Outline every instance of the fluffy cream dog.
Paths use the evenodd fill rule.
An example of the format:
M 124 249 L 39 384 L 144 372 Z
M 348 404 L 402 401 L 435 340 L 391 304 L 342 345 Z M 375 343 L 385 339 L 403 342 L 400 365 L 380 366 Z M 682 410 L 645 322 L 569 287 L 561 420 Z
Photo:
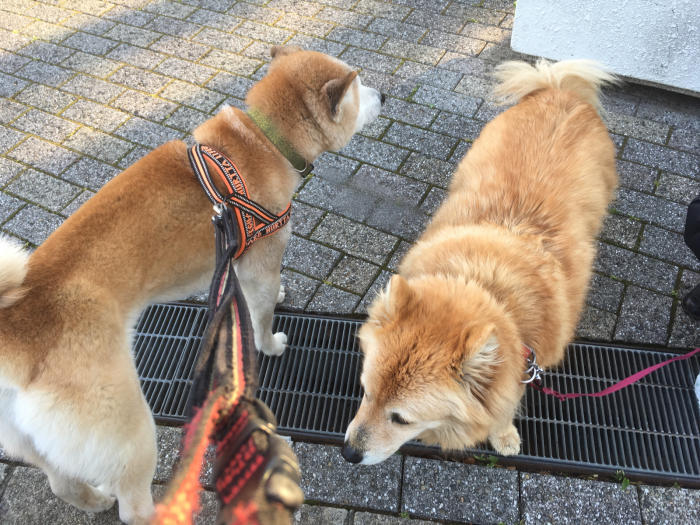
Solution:
M 211 223 L 212 207 L 190 167 L 185 143 L 176 140 L 160 146 L 107 184 L 67 220 L 30 256 L 0 237 L 0 444 L 9 455 L 43 468 L 55 494 L 71 504 L 93 512 L 109 508 L 118 497 L 120 518 L 126 523 L 146 523 L 153 509 L 150 487 L 156 462 L 156 445 L 152 415 L 142 395 L 130 351 L 130 331 L 140 311 L 150 302 L 176 299 L 202 289 L 211 278 L 214 262 L 214 233 Z M 363 86 L 357 74 L 341 61 L 319 53 L 288 47 L 273 49 L 269 73 L 249 91 L 246 102 L 308 163 L 324 151 L 341 149 L 358 129 L 378 115 L 382 98 L 376 90 Z M 244 111 L 227 107 L 194 131 L 196 140 L 230 156 L 244 175 L 251 198 L 276 214 L 285 209 L 300 179 L 299 173 Z M 251 314 L 257 348 L 268 354 L 280 354 L 285 349 L 286 335 L 271 333 L 273 308 L 281 292 L 279 274 L 282 255 L 292 227 L 287 225 L 278 232 L 253 244 L 237 262 L 237 271 Z
M 512 421 L 524 391 L 525 344 L 534 350 L 541 367 L 555 366 L 563 357 L 565 347 L 572 337 L 585 299 L 595 252 L 595 240 L 617 183 L 613 145 L 597 111 L 599 86 L 614 79 L 587 61 L 567 61 L 552 65 L 542 62 L 535 67 L 514 61 L 499 66 L 497 93 L 518 104 L 488 123 L 456 170 L 447 198 L 418 242 L 407 254 L 385 292 L 378 296 L 369 310 L 369 318 L 358 333 L 365 356 L 361 378 L 365 394 L 358 412 L 348 428 L 343 454 L 349 461 L 370 464 L 384 460 L 408 440 L 418 438 L 446 449 L 463 449 L 488 439 L 499 454 L 517 454 L 521 440 Z

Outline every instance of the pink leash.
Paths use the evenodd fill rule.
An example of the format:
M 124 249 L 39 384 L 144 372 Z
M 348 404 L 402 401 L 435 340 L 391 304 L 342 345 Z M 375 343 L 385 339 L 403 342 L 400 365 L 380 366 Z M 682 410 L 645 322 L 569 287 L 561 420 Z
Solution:
M 535 381 L 531 382 L 534 388 L 546 394 L 554 396 L 561 401 L 565 401 L 569 399 L 581 397 L 601 397 L 606 396 L 622 389 L 636 382 L 642 378 L 672 362 L 681 360 L 685 360 L 700 352 L 700 348 L 695 348 L 694 350 L 685 354 L 676 356 L 660 363 L 656 364 L 638 372 L 599 392 L 593 393 L 562 393 L 536 383 Z

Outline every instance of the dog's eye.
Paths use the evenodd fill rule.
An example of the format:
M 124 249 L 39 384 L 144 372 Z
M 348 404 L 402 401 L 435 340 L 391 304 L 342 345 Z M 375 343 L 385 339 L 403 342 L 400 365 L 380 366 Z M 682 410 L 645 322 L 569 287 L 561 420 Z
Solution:
M 402 425 L 409 425 L 410 423 L 403 418 L 397 413 L 391 413 L 391 422 L 394 423 Z

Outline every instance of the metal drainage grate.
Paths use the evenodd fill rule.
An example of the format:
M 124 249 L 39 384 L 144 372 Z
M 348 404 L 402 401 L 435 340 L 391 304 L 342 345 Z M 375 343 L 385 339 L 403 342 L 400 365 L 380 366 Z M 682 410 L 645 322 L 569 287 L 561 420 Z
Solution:
M 522 414 L 517 421 L 523 444 L 522 454 L 502 460 L 506 463 L 533 468 L 610 474 L 622 469 L 630 477 L 646 480 L 678 482 L 688 486 L 700 487 L 700 416 L 693 385 L 700 366 L 700 357 L 695 355 L 691 360 L 672 363 L 620 392 L 603 398 L 581 398 L 562 402 L 529 388 L 524 399 Z M 277 314 L 273 330 L 287 332 L 289 348 L 279 359 L 260 355 L 260 396 L 277 416 L 280 432 L 295 437 L 341 444 L 347 426 L 359 405 L 361 397 L 359 381 L 361 355 L 354 335 L 361 321 L 294 314 Z M 157 420 L 169 422 L 183 422 L 198 345 L 205 325 L 206 307 L 170 304 L 151 306 L 142 316 L 137 326 L 134 350 L 144 392 Z M 648 367 L 675 354 L 647 350 L 588 344 L 571 344 L 562 367 L 546 373 L 545 383 L 556 390 L 588 392 L 600 390 L 638 370 Z M 425 453 L 432 450 L 410 443 L 408 450 Z M 485 453 L 487 447 L 467 451 Z

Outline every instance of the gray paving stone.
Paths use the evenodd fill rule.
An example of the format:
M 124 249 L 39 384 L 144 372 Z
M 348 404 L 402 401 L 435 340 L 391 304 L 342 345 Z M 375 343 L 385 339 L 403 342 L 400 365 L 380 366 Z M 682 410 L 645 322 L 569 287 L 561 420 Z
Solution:
M 629 188 L 650 193 L 654 193 L 655 183 L 658 177 L 658 169 L 645 166 L 625 161 L 617 160 L 617 170 L 619 177 L 619 181 L 620 185 Z
M 696 177 L 700 175 L 700 157 L 692 154 L 671 149 L 635 139 L 629 139 L 623 152 L 623 158 L 666 170 L 680 174 L 691 175 Z
M 152 94 L 155 94 L 168 84 L 170 80 L 165 76 L 131 66 L 124 66 L 109 77 L 110 82 L 119 84 Z
M 340 182 L 347 181 L 360 165 L 360 163 L 334 153 L 324 152 L 314 163 L 313 174 L 335 182 Z
M 387 257 L 393 250 L 398 240 L 393 236 L 333 214 L 329 214 L 321 222 L 311 236 L 312 240 L 316 240 L 334 247 L 344 252 L 380 265 L 384 263 Z
M 617 198 L 612 204 L 612 208 L 623 214 L 638 218 L 675 231 L 683 231 L 686 213 L 686 206 L 657 197 L 624 188 L 618 190 Z
M 672 232 L 650 225 L 645 225 L 639 251 L 656 258 L 668 261 L 672 263 L 692 269 L 696 271 L 700 271 L 700 261 L 686 246 L 682 235 L 678 233 Z
M 61 25 L 78 30 L 84 30 L 91 33 L 101 35 L 113 27 L 115 23 L 111 21 L 103 19 L 97 16 L 93 16 L 84 12 L 80 13 L 77 13 L 67 19 L 62 21 Z M 88 12 L 94 4 L 85 2 L 84 10 Z M 104 13 L 100 13 L 100 16 L 104 16 Z M 98 14 L 96 10 L 93 14 Z
M 428 525 L 432 522 L 414 519 L 409 519 L 402 517 L 398 517 L 381 514 L 370 513 L 366 512 L 355 512 L 353 520 L 353 525 Z
M 484 60 L 490 61 L 496 64 L 508 60 L 528 60 L 528 55 L 523 55 L 512 50 L 507 40 L 501 44 L 489 43 L 487 44 L 478 56 Z
M 506 107 L 493 103 L 489 101 L 485 101 L 484 103 L 480 105 L 479 109 L 474 116 L 477 120 L 480 120 L 484 122 L 489 122 L 494 119 L 501 113 L 507 109 Z
M 700 180 L 688 178 L 666 173 L 662 173 L 659 179 L 655 194 L 684 205 L 688 205 L 696 196 L 700 195 Z
M 676 128 L 697 132 L 700 127 L 698 120 L 700 113 L 697 109 L 697 105 L 692 103 L 687 97 L 670 93 L 663 93 L 653 90 L 658 95 L 652 99 L 645 97 L 640 100 L 637 111 L 636 116 L 647 119 L 668 124 Z
M 404 164 L 401 168 L 400 172 L 409 177 L 443 188 L 447 188 L 450 182 L 455 165 L 452 163 L 429 157 L 416 153 L 412 153 L 408 160 Z
M 700 491 L 680 488 L 645 486 L 638 487 L 642 518 L 645 523 L 652 523 L 656 525 L 676 525 L 697 523 L 700 519 Z
M 412 42 L 416 42 L 427 32 L 426 28 L 416 25 L 383 18 L 377 17 L 370 24 L 367 29 L 385 36 L 392 37 L 406 41 Z
M 102 36 L 122 42 L 126 42 L 130 44 L 142 47 L 146 47 L 151 44 L 161 36 L 159 34 L 146 29 L 123 24 L 117 24 Z
M 97 130 L 86 127 L 82 127 L 68 139 L 63 143 L 68 147 L 97 158 L 106 162 L 113 163 L 121 158 L 134 147 L 133 145 L 123 140 L 111 136 Z
M 484 124 L 483 122 L 460 116 L 452 113 L 441 111 L 439 115 L 431 125 L 430 129 L 437 132 L 446 134 L 457 138 L 461 138 L 469 140 L 475 140 L 478 136 L 483 128 Z
M 195 108 L 205 112 L 211 112 L 225 99 L 224 95 L 208 89 L 176 80 L 169 85 L 161 92 L 160 96 Z
M 282 263 L 284 267 L 295 269 L 313 277 L 324 279 L 330 272 L 341 257 L 341 253 L 337 251 L 327 247 L 300 237 L 292 235 L 286 248 Z
M 207 83 L 207 87 L 211 89 L 232 95 L 238 98 L 245 98 L 247 93 L 254 83 L 253 81 L 245 77 L 238 76 L 223 72 L 218 74 Z
M 303 505 L 293 514 L 293 523 L 297 525 L 345 525 L 348 514 L 348 510 L 329 507 Z
M 8 51 L 0 49 L 0 72 L 9 73 L 14 73 L 29 62 L 31 62 L 29 58 L 17 55 Z
M 307 35 L 297 34 L 286 43 L 292 45 L 296 45 L 304 49 L 316 51 L 328 54 L 334 56 L 339 56 L 347 47 L 347 45 L 340 43 L 314 37 Z M 269 50 L 265 48 L 265 55 L 267 56 Z M 366 75 L 363 73 L 362 78 Z
M 480 104 L 480 100 L 476 98 L 470 97 L 430 86 L 422 85 L 412 97 L 413 101 L 464 116 L 473 116 L 477 110 Z
M 360 296 L 323 283 L 317 290 L 309 304 L 307 305 L 306 310 L 313 312 L 336 312 L 339 314 L 347 314 L 352 312 L 360 300 Z
M 366 138 L 359 135 L 355 135 L 347 146 L 342 149 L 341 153 L 355 159 L 375 165 L 388 170 L 396 170 L 410 153 L 408 150 L 396 147 L 392 145 Z
M 362 295 L 370 286 L 380 271 L 379 267 L 373 264 L 351 256 L 344 256 L 328 277 L 328 281 L 335 286 L 348 290 L 356 294 Z
M 400 59 L 391 56 L 353 47 L 349 47 L 346 51 L 342 53 L 341 58 L 350 65 L 362 68 L 390 74 L 394 72 L 401 63 Z
M 576 331 L 576 336 L 579 338 L 598 341 L 609 341 L 612 339 L 615 325 L 617 318 L 616 314 L 598 309 L 590 305 L 586 305 L 581 315 Z
M 122 43 L 107 54 L 107 57 L 115 61 L 121 62 L 145 69 L 151 69 L 155 67 L 161 62 L 167 58 L 163 55 L 150 50 L 128 44 Z
M 293 203 L 291 221 L 294 233 L 301 236 L 308 236 L 313 230 L 318 223 L 325 212 L 324 210 L 319 208 L 310 206 L 296 200 Z
M 469 37 L 499 44 L 509 44 L 510 42 L 511 31 L 507 29 L 502 28 L 489 25 L 485 25 L 471 22 L 468 22 L 461 31 L 460 34 Z
M 672 293 L 673 286 L 678 271 L 676 267 L 649 257 L 605 243 L 600 243 L 597 257 L 594 266 L 595 270 L 607 275 L 664 293 Z
M 454 72 L 475 76 L 488 77 L 492 72 L 494 68 L 494 64 L 479 58 L 459 53 L 448 51 L 440 60 L 438 67 L 447 69 Z
M 420 207 L 427 214 L 432 216 L 437 210 L 442 203 L 447 197 L 447 192 L 441 188 L 433 187 L 429 192 Z
M 78 158 L 77 154 L 60 147 L 34 137 L 29 137 L 12 151 L 9 156 L 32 166 L 40 170 L 55 174 L 60 173 Z
M 83 204 L 93 196 L 94 196 L 94 192 L 88 190 L 84 190 L 74 199 L 65 207 L 61 211 L 62 214 L 67 217 L 71 215 L 77 211 Z
M 0 191 L 0 223 L 5 221 L 27 203 L 21 200 Z
M 350 185 L 366 193 L 366 195 L 373 195 L 378 196 L 388 201 L 400 202 L 415 206 L 427 192 L 428 186 L 424 183 L 371 166 L 367 165 L 363 165 L 349 180 Z
M 593 273 L 591 280 L 587 298 L 587 302 L 593 306 L 609 312 L 617 312 L 621 302 L 624 285 L 620 282 L 605 276 Z
M 148 23 L 155 18 L 155 15 L 147 12 L 146 11 L 136 10 L 129 8 L 125 5 L 117 5 L 103 16 L 106 18 L 117 22 L 121 22 L 139 27 L 145 26 Z
M 216 72 L 215 69 L 188 61 L 173 57 L 167 59 L 157 66 L 155 71 L 164 75 L 180 79 L 189 82 L 201 85 L 213 77 Z
M 383 35 L 341 27 L 335 27 L 328 35 L 328 39 L 364 49 L 376 51 L 387 41 L 387 37 Z
M 391 124 L 392 121 L 383 117 L 379 117 L 372 122 L 364 126 L 360 132 L 363 136 L 371 138 L 377 139 L 382 136 Z
M 297 31 L 309 35 L 319 37 L 326 37 L 329 32 L 334 28 L 333 24 L 319 20 L 312 19 L 300 16 L 294 13 L 289 12 L 285 12 L 275 23 L 276 26 Z
M 4 152 L 15 146 L 18 143 L 26 137 L 24 133 L 4 126 L 0 126 L 0 152 Z
M 609 112 L 604 119 L 610 130 L 616 133 L 660 144 L 664 144 L 669 134 L 669 126 L 664 124 L 627 115 Z
M 640 232 L 642 228 L 642 223 L 637 220 L 622 215 L 610 214 L 605 217 L 604 221 L 603 228 L 600 234 L 600 239 L 616 243 L 630 249 L 634 249 L 636 247 Z
M 404 20 L 410 12 L 410 8 L 408 7 L 394 4 L 390 4 L 373 0 L 360 0 L 354 7 L 355 11 L 385 18 L 399 20 Z
M 218 50 L 213 50 L 200 60 L 200 63 L 210 66 L 216 69 L 221 69 L 239 75 L 251 75 L 259 69 L 262 63 L 261 61 L 232 53 Z
M 425 154 L 429 154 L 440 159 L 445 160 L 449 157 L 453 149 L 457 142 L 454 138 L 395 122 L 389 129 L 384 137 L 385 141 L 411 149 Z
M 452 154 L 448 160 L 452 163 L 456 164 L 462 160 L 470 148 L 472 143 L 467 141 L 460 141 L 457 145 Z
M 316 18 L 318 19 L 336 23 L 342 26 L 360 29 L 369 29 L 367 27 L 369 23 L 380 19 L 375 19 L 370 15 L 353 12 L 333 7 L 325 6 L 320 12 L 316 14 Z
M 304 16 L 313 17 L 322 9 L 322 5 L 314 2 L 294 0 L 272 0 L 265 6 L 271 9 L 275 9 L 287 12 L 292 12 Z
M 0 73 L 0 97 L 10 97 L 24 88 L 27 84 L 27 82 L 16 77 L 11 76 L 4 73 Z M 27 70 L 31 73 L 34 62 L 29 62 L 16 73 L 22 76 L 26 76 Z
M 379 293 L 385 288 L 391 277 L 391 273 L 383 270 L 372 284 L 360 302 L 355 309 L 355 313 L 363 314 L 367 314 L 367 309 L 371 304 Z
M 626 290 L 615 333 L 615 340 L 627 342 L 650 344 L 665 344 L 667 339 L 667 333 L 671 311 L 672 298 L 633 286 L 628 286 Z
M 525 523 L 555 523 L 559 524 L 582 523 L 613 524 L 642 524 L 641 517 L 635 490 L 632 486 L 623 491 L 619 484 L 597 481 L 593 481 L 539 474 L 522 474 L 522 512 Z
M 101 78 L 105 78 L 117 70 L 121 65 L 120 63 L 100 56 L 93 55 L 80 51 L 76 51 L 61 63 L 62 66 L 77 71 L 90 74 Z
M 421 41 L 422 43 L 443 49 L 460 53 L 467 55 L 471 55 L 476 56 L 487 46 L 485 41 L 472 38 L 438 31 L 434 30 L 430 30 L 427 34 Z
M 428 224 L 430 218 L 423 210 L 411 205 L 403 205 L 385 201 L 380 201 L 366 222 L 368 225 L 385 232 L 396 235 L 404 239 L 412 241 L 416 240 Z
M 362 191 L 356 188 L 352 188 L 342 183 L 327 179 L 321 176 L 315 176 L 307 182 L 299 193 L 297 199 L 301 201 L 321 207 L 330 211 L 358 221 L 363 221 L 368 217 L 376 202 L 376 198 L 370 198 Z
M 18 163 L 8 159 L 0 156 L 0 186 L 4 186 L 8 182 L 24 169 L 26 168 Z
M 77 75 L 61 87 L 62 90 L 102 103 L 106 103 L 117 96 L 124 91 L 124 88 L 102 80 L 81 74 Z
M 150 2 L 145 8 L 145 10 L 155 13 L 181 19 L 185 18 L 194 12 L 196 8 L 191 6 L 171 1 L 161 1 L 159 2 Z
M 409 59 L 421 63 L 433 66 L 438 63 L 445 52 L 445 50 L 437 47 L 415 44 L 392 38 L 391 38 L 382 45 L 381 51 L 393 56 Z
M 0 486 L 8 474 L 10 466 L 4 463 L 0 463 Z M 0 460 L 2 457 L 2 452 L 0 449 Z
M 281 281 L 285 288 L 285 298 L 281 305 L 286 308 L 294 310 L 304 310 L 319 286 L 321 282 L 293 271 L 284 268 L 281 273 Z
M 118 45 L 118 43 L 113 40 L 106 39 L 101 37 L 82 32 L 77 32 L 62 41 L 62 45 L 64 45 L 88 53 L 102 56 Z
M 463 75 L 458 72 L 439 67 L 430 66 L 407 60 L 400 66 L 395 75 L 406 79 L 417 84 L 427 84 L 441 89 L 450 90 L 454 89 L 459 82 Z
M 518 521 L 518 473 L 510 470 L 419 458 L 407 457 L 405 461 L 402 503 L 402 509 L 413 516 L 446 520 L 488 523 L 500 522 L 513 523 Z
M 39 110 L 34 109 L 29 111 L 14 121 L 13 126 L 28 133 L 39 135 L 54 142 L 61 142 L 75 131 L 79 126 L 76 124 L 64 119 Z
M 137 91 L 127 90 L 110 103 L 113 106 L 123 110 L 133 115 L 146 119 L 160 122 L 173 112 L 178 107 L 175 103 Z M 110 132 L 123 123 L 125 119 L 115 122 L 119 116 L 115 115 L 113 126 L 110 122 L 110 130 L 94 123 L 90 124 Z M 127 116 L 125 113 L 115 111 L 115 113 Z
M 127 168 L 150 152 L 152 149 L 140 146 L 136 146 L 127 153 L 124 157 L 120 159 L 118 163 L 118 167 L 122 169 L 126 169 Z
M 174 33 L 170 31 L 161 31 L 179 36 L 184 36 L 191 37 L 190 33 L 195 33 L 203 26 L 210 27 L 224 32 L 228 32 L 234 29 L 242 22 L 241 18 L 220 13 L 207 9 L 197 9 L 188 19 L 187 25 L 194 25 L 195 29 L 191 31 L 187 29 L 185 33 Z M 158 22 L 158 25 L 167 26 L 167 21 L 173 19 L 164 17 L 158 17 L 163 21 L 154 20 L 154 23 Z
M 489 100 L 493 99 L 492 93 L 495 85 L 493 80 L 477 76 L 465 75 L 464 76 L 455 88 L 455 91 L 477 98 L 481 98 Z
M 669 339 L 669 346 L 681 348 L 694 348 L 700 346 L 700 331 L 698 328 L 698 321 L 690 318 L 680 306 L 679 301 L 693 288 L 700 283 L 700 273 L 693 272 L 689 270 L 684 270 L 681 275 L 681 281 L 676 300 L 676 307 L 672 325 L 671 335 Z
M 163 123 L 167 126 L 175 128 L 189 133 L 199 125 L 208 119 L 212 115 L 190 108 L 181 106 L 166 119 Z
M 137 117 L 133 117 L 116 130 L 115 134 L 133 142 L 149 147 L 153 148 L 170 140 L 178 139 L 182 137 L 182 132 Z
M 39 245 L 62 223 L 63 218 L 32 205 L 29 205 L 22 209 L 8 221 L 4 224 L 4 229 L 11 233 L 28 241 L 35 245 Z
M 673 148 L 681 149 L 697 155 L 700 154 L 700 134 L 697 130 L 685 129 L 673 129 L 668 145 Z
M 73 53 L 74 50 L 50 43 L 37 40 L 24 47 L 19 51 L 21 54 L 53 64 L 59 64 Z
M 443 15 L 423 9 L 414 9 L 405 21 L 408 23 L 412 23 L 422 27 L 453 33 L 458 33 L 464 25 L 464 21 L 460 17 L 448 16 Z
M 180 427 L 159 426 L 156 427 L 156 431 L 158 454 L 158 459 L 154 476 L 155 481 L 163 482 L 167 481 L 172 477 L 176 463 L 179 457 L 180 447 L 183 434 L 183 429 Z
M 29 523 L 56 524 L 91 524 L 93 516 L 78 509 L 54 496 L 49 486 L 48 480 L 44 474 L 36 468 L 22 467 L 15 467 L 14 471 L 9 479 L 0 504 L 0 512 L 3 524 L 12 525 L 25 525 Z
M 13 31 L 7 31 L 3 29 L 0 29 L 0 48 L 6 49 L 8 51 L 15 52 L 19 50 L 23 47 L 29 44 L 32 40 L 31 38 L 25 35 L 21 35 Z M 26 32 L 28 28 L 26 28 L 22 31 Z
M 84 187 L 97 191 L 107 182 L 118 174 L 119 170 L 109 165 L 96 160 L 84 157 L 70 167 L 66 172 L 62 174 L 62 178 Z
M 200 44 L 181 38 L 165 35 L 151 45 L 149 49 L 169 54 L 189 60 L 196 61 L 206 54 L 210 49 L 207 45 Z
M 61 180 L 33 170 L 28 170 L 10 183 L 5 189 L 6 191 L 24 199 L 37 203 L 55 212 L 59 211 L 69 203 L 80 191 L 77 187 Z
M 503 20 L 506 14 L 502 12 L 484 8 L 471 6 L 464 3 L 453 2 L 445 9 L 444 13 L 450 16 L 457 17 L 467 20 L 476 20 L 476 21 L 484 24 L 497 25 Z
M 354 506 L 366 509 L 398 512 L 399 486 L 401 476 L 401 458 L 397 454 L 378 465 L 366 466 L 347 463 L 340 454 L 340 449 L 336 447 L 303 443 L 296 443 L 294 448 L 300 463 L 302 474 L 302 481 L 301 485 L 307 500 L 333 504 Z

